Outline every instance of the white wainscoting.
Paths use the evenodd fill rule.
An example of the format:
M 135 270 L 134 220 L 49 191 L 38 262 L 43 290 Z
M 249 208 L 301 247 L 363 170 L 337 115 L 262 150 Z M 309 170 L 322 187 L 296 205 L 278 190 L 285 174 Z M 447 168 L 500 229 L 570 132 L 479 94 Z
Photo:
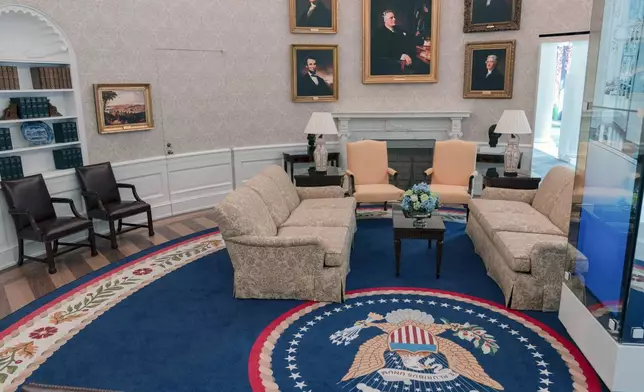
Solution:
M 235 188 L 241 186 L 243 183 L 257 174 L 266 166 L 274 164 L 283 167 L 283 153 L 296 154 L 302 154 L 307 152 L 307 143 L 271 145 L 232 148 L 234 167 Z M 325 143 L 329 152 L 337 152 L 339 149 L 339 142 L 334 141 Z M 300 168 L 309 166 L 311 164 L 298 164 L 293 167 L 296 171 Z
M 225 197 L 233 188 L 232 154 L 230 149 L 208 151 L 164 157 L 156 157 L 133 161 L 114 163 L 113 166 L 117 182 L 135 184 L 140 197 L 151 205 L 154 220 L 211 207 Z M 0 229 L 0 270 L 16 264 L 18 250 L 13 222 L 8 213 L 4 198 L 0 196 L 0 218 L 2 222 Z M 60 197 L 71 198 L 82 215 L 85 210 L 74 170 L 59 171 L 45 179 L 52 197 Z M 26 242 L 26 254 L 40 256 L 44 251 L 44 246 L 39 243 Z M 67 204 L 56 205 L 56 210 L 61 216 L 72 215 Z M 103 222 L 94 221 L 97 232 L 108 232 L 107 225 Z M 65 241 L 80 241 L 86 234 L 69 236 Z M 124 188 L 121 192 L 123 199 L 132 199 L 131 191 Z M 143 222 L 146 218 L 144 214 L 133 218 L 130 222 Z M 96 241 L 106 241 L 98 237 Z

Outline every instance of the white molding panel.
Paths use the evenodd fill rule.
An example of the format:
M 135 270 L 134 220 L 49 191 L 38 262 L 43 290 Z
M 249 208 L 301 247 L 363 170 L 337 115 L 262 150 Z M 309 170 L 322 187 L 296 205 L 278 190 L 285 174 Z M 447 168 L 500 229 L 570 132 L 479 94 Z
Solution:
M 211 207 L 233 190 L 232 163 L 231 149 L 216 150 L 171 156 L 164 156 L 125 162 L 112 163 L 117 181 L 135 185 L 140 197 L 151 205 L 154 220 Z M 8 213 L 4 197 L 0 197 L 0 218 L 3 222 L 0 226 L 0 270 L 15 265 L 17 258 L 17 242 L 13 222 Z M 78 210 L 84 215 L 85 207 L 80 194 L 80 190 L 74 171 L 68 170 L 45 177 L 51 197 L 64 197 L 73 199 Z M 40 243 L 25 242 L 25 250 L 28 255 L 39 256 L 44 253 L 44 246 Z M 68 216 L 72 213 L 67 205 L 56 205 L 56 211 L 61 216 Z M 96 232 L 108 232 L 107 226 L 104 222 L 94 221 Z M 133 199 L 130 189 L 124 189 L 120 191 L 124 200 Z M 75 242 L 82 240 L 85 234 L 69 236 L 65 241 Z M 140 223 L 146 220 L 146 216 L 142 214 L 128 221 Z M 98 237 L 96 241 L 107 241 Z

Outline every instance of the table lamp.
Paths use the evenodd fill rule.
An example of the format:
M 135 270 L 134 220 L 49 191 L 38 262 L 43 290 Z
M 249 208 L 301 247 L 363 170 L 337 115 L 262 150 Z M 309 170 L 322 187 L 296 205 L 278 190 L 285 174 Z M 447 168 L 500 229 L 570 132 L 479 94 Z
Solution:
M 518 176 L 518 168 L 521 156 L 519 145 L 520 140 L 518 135 L 525 134 L 531 134 L 531 129 L 524 110 L 505 110 L 502 115 L 496 127 L 495 133 L 506 134 L 510 135 L 505 151 L 504 162 L 504 176 Z
M 315 171 L 320 172 L 326 172 L 328 161 L 328 152 L 325 146 L 323 135 L 337 135 L 338 133 L 335 122 L 331 113 L 325 112 L 313 112 L 304 132 L 305 134 L 318 136 L 316 142 L 316 147 L 313 153 L 313 157 L 315 164 Z

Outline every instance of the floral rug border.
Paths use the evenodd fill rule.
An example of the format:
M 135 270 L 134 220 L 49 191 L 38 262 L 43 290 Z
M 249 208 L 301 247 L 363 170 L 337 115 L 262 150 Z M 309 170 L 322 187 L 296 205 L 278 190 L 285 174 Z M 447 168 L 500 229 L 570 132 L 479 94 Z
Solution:
M 187 239 L 142 256 L 119 267 L 109 270 L 90 281 L 60 296 L 21 319 L 0 333 L 0 390 L 7 392 L 13 392 L 43 363 L 59 348 L 94 320 L 114 306 L 134 293 L 175 270 L 196 260 L 225 248 L 224 242 L 219 231 L 212 231 L 205 234 Z

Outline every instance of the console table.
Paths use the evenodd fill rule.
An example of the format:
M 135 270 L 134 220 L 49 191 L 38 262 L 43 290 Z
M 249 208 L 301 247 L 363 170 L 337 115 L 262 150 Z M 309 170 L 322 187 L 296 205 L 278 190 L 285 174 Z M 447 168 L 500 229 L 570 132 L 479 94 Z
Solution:
M 283 153 L 283 166 L 285 171 L 289 174 L 289 164 L 290 166 L 290 171 L 291 181 L 294 182 L 294 163 L 306 163 L 313 162 L 313 159 L 307 154 L 295 154 Z M 329 166 L 339 167 L 340 152 L 328 152 L 328 162 Z

